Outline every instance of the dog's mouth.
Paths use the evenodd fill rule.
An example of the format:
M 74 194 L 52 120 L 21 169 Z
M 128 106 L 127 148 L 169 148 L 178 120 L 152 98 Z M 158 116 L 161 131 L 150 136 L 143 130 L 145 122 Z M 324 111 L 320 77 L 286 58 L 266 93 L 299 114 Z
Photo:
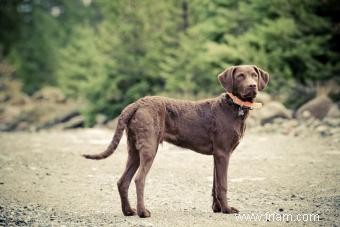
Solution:
M 245 94 L 241 96 L 241 99 L 244 101 L 253 102 L 256 97 L 257 93 L 257 91 L 253 90 L 255 91 L 250 91 Z

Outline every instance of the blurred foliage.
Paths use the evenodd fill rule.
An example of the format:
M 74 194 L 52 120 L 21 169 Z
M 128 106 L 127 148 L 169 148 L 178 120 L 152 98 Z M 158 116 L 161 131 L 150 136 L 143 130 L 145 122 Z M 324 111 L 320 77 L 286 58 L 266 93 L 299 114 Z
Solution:
M 177 96 L 205 96 L 219 94 L 222 90 L 216 81 L 216 75 L 229 65 L 246 64 L 255 64 L 271 73 L 271 81 L 268 91 L 274 95 L 285 97 L 299 92 L 296 87 L 307 86 L 332 79 L 339 80 L 340 71 L 339 46 L 340 23 L 339 22 L 340 8 L 336 0 L 275 0 L 271 1 L 259 0 L 167 0 L 163 1 L 149 0 L 145 1 L 129 0 L 96 0 L 0 0 L 0 57 L 14 65 L 26 93 L 31 94 L 45 86 L 59 86 L 67 96 L 86 100 L 88 104 L 84 111 L 89 125 L 93 124 L 96 113 L 103 113 L 111 117 L 117 116 L 125 105 L 145 95 L 162 94 Z

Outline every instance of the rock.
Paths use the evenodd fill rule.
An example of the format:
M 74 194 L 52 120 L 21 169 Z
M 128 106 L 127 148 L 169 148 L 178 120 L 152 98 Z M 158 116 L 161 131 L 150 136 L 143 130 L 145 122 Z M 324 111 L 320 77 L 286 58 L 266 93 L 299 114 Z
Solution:
M 324 123 L 331 127 L 340 127 L 340 118 L 325 118 L 323 121 Z
M 72 110 L 58 116 L 39 127 L 39 129 L 47 129 L 56 126 L 58 124 L 64 123 L 69 121 L 73 118 L 80 115 L 80 112 L 77 110 Z
M 271 123 L 278 125 L 282 125 L 285 121 L 285 119 L 281 118 L 277 118 L 273 119 L 273 122 Z
M 330 130 L 329 128 L 329 133 L 332 135 L 339 136 L 340 139 L 340 128 L 331 128 Z
M 251 117 L 249 117 L 246 121 L 246 123 L 247 127 L 251 128 L 255 127 L 259 125 L 255 118 Z
M 320 135 L 325 136 L 327 136 L 331 134 L 328 127 L 324 125 L 321 125 L 317 127 L 316 130 L 319 134 L 320 132 Z
M 298 121 L 294 119 L 290 119 L 292 120 L 285 120 L 281 125 L 282 131 L 284 134 L 288 134 L 295 130 L 299 125 Z M 278 119 L 282 119 L 282 120 L 284 119 L 280 118 Z
M 263 131 L 269 133 L 275 132 L 277 128 L 274 124 L 269 123 L 265 123 L 263 126 Z
M 28 99 L 28 101 L 15 101 L 17 98 L 11 98 L 7 103 L 0 103 L 0 111 L 1 115 L 0 120 L 0 131 L 34 131 L 53 127 L 57 124 L 63 123 L 80 114 L 78 110 L 81 104 L 79 101 L 69 100 L 62 102 L 65 98 L 58 89 L 52 89 L 53 92 L 46 92 L 46 89 L 43 89 L 35 94 L 34 97 L 23 96 L 23 100 Z M 21 95 L 17 95 L 14 97 L 18 97 Z
M 9 101 L 10 104 L 16 106 L 20 106 L 30 104 L 31 100 L 30 99 L 27 95 L 23 94 L 17 94 L 16 96 L 12 97 L 11 98 Z
M 307 125 L 311 128 L 313 129 L 319 127 L 321 125 L 321 121 L 313 117 L 311 117 L 311 118 L 307 120 Z
M 291 113 L 284 105 L 280 103 L 275 101 L 272 101 L 267 104 L 263 106 L 263 108 L 258 111 L 258 117 L 262 125 L 268 123 L 273 122 L 274 119 L 279 118 L 290 119 L 291 117 Z
M 294 126 L 294 128 L 298 126 L 299 124 L 297 120 L 293 119 L 292 119 L 288 121 L 283 122 L 285 123 L 283 124 L 287 127 L 289 127 L 293 128 Z
M 30 126 L 28 122 L 22 121 L 21 122 L 20 121 L 16 127 L 16 130 L 19 131 L 24 131 L 28 130 Z
M 97 114 L 95 118 L 96 124 L 102 125 L 106 123 L 104 122 L 107 122 L 107 117 L 105 115 L 101 114 Z
M 321 120 L 326 116 L 333 105 L 334 105 L 332 101 L 329 97 L 325 95 L 321 95 L 309 101 L 303 105 L 296 111 L 295 116 L 295 117 L 299 119 L 303 118 L 303 114 L 305 111 L 309 111 L 311 115 L 312 116 L 316 118 Z
M 84 117 L 80 115 L 78 116 L 77 116 L 71 119 L 67 122 L 63 123 L 61 128 L 64 129 L 69 129 L 83 127 L 85 122 L 84 118 L 82 118 Z
M 34 94 L 32 97 L 36 100 L 42 100 L 56 102 L 56 103 L 61 102 L 65 102 L 66 100 L 65 96 L 64 95 L 61 91 L 60 89 L 53 87 L 45 87 L 35 93 Z
M 80 115 L 80 112 L 77 110 L 74 110 L 70 111 L 64 114 L 57 118 L 56 119 L 57 121 L 62 123 L 66 122 L 75 117 Z
M 268 93 L 262 92 L 260 92 L 256 97 L 256 101 L 262 103 L 264 105 L 270 102 L 271 101 L 271 97 Z
M 118 117 L 114 119 L 112 119 L 112 120 L 107 122 L 106 126 L 110 129 L 115 129 L 117 125 L 118 121 Z
M 5 124 L 10 122 L 14 119 L 16 118 L 20 115 L 22 111 L 19 107 L 15 106 L 7 105 L 9 106 L 5 106 L 7 107 L 1 109 L 0 125 L 1 124 Z
M 303 119 L 308 119 L 312 117 L 311 113 L 307 110 L 305 111 L 303 111 L 301 116 L 302 116 Z
M 340 110 L 338 106 L 339 105 L 333 104 L 335 105 L 332 105 L 326 116 L 326 118 L 340 118 Z

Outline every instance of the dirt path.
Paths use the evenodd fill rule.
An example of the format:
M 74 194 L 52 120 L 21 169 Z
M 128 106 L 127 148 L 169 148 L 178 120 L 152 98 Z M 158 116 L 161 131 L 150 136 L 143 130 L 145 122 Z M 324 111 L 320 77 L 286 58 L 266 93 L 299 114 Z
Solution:
M 121 212 L 116 183 L 123 171 L 127 155 L 125 138 L 114 155 L 103 161 L 84 160 L 80 153 L 99 152 L 106 147 L 113 133 L 106 130 L 94 129 L 59 132 L 21 133 L 0 134 L 0 225 L 75 226 L 97 226 L 101 225 L 124 226 L 219 226 L 242 225 L 246 226 L 250 224 L 263 225 L 269 223 L 264 220 L 247 222 L 238 220 L 232 215 L 214 214 L 211 209 L 212 157 L 202 155 L 167 144 L 161 145 L 146 184 L 146 204 L 153 216 L 147 220 L 136 217 L 124 217 Z M 229 192 L 230 204 L 240 209 L 241 214 L 253 214 L 276 213 L 285 214 L 312 213 L 319 214 L 320 220 L 316 222 L 289 222 L 294 225 L 339 226 L 340 222 L 340 145 L 335 143 L 331 139 L 312 136 L 306 138 L 280 135 L 256 134 L 248 132 L 232 157 L 229 176 Z M 130 189 L 130 200 L 134 206 L 136 201 L 134 183 Z M 271 221 L 273 225 L 287 224 Z

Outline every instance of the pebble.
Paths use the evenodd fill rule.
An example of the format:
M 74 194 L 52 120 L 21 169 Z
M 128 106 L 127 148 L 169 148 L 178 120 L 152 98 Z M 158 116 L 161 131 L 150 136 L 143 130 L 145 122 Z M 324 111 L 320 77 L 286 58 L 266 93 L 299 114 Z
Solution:
M 328 137 L 332 136 L 336 142 L 340 142 L 340 140 L 335 138 L 340 138 L 340 120 L 337 119 L 327 118 L 321 121 L 312 117 L 309 117 L 298 120 L 294 119 L 274 119 L 271 123 L 267 123 L 260 127 L 259 126 L 255 126 L 251 129 L 257 132 L 273 133 L 279 133 L 285 135 L 291 135 L 297 137 L 301 137 L 310 136 L 311 133 L 315 133 L 323 137 Z

